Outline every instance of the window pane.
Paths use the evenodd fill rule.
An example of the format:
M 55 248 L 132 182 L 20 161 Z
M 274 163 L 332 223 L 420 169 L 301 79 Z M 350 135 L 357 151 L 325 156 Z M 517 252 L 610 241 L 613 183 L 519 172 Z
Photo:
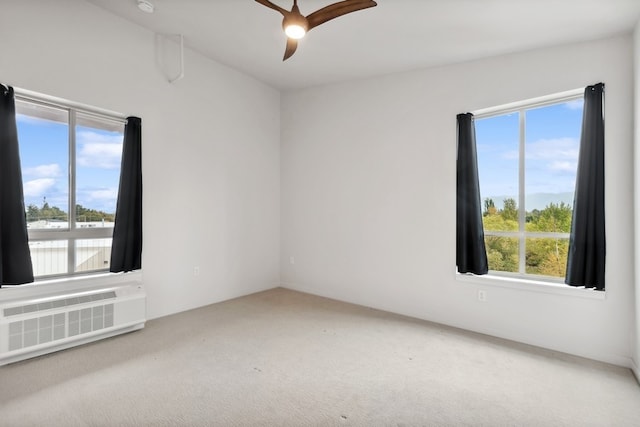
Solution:
M 532 274 L 543 275 L 564 278 L 566 271 L 566 267 L 569 239 L 567 238 L 527 238 L 525 242 L 526 248 L 526 274 Z
M 31 254 L 33 270 L 36 277 L 41 276 L 54 275 L 67 273 L 68 265 L 68 245 L 66 240 L 56 240 L 52 241 L 30 241 L 29 246 Z
M 576 100 L 538 107 L 523 107 L 519 113 L 506 114 L 476 120 L 476 131 L 480 188 L 483 205 L 483 225 L 485 232 L 490 270 L 563 278 L 565 274 L 569 232 L 571 228 L 573 197 L 575 186 L 582 119 L 583 99 Z M 524 235 L 513 237 L 519 229 L 529 233 L 558 233 L 561 237 L 530 238 Z M 493 236 L 491 232 L 503 232 L 501 237 Z
M 113 227 L 119 181 L 124 127 L 123 123 L 95 117 L 78 113 L 76 131 L 76 224 L 77 228 L 96 227 Z
M 66 110 L 16 100 L 17 121 L 25 203 L 27 211 L 27 220 L 29 229 L 46 228 L 68 228 L 69 183 L 68 172 L 69 167 L 68 132 L 68 114 Z
M 44 100 L 18 98 L 16 102 L 18 139 L 22 166 L 26 213 L 35 278 L 59 275 L 71 275 L 77 272 L 102 271 L 108 269 L 111 249 L 110 228 L 114 227 L 124 128 L 124 121 L 105 116 L 97 112 L 81 111 L 61 100 L 54 103 Z M 69 217 L 73 212 L 75 222 Z M 91 228 L 104 228 L 99 231 Z
M 517 205 L 519 186 L 519 113 L 508 114 L 476 120 L 476 135 L 480 189 L 483 206 L 484 226 L 486 231 L 518 231 L 518 222 Z
M 519 269 L 519 247 L 518 238 L 485 235 L 485 242 L 488 260 L 489 269 L 496 271 L 513 272 L 517 273 Z
M 102 239 L 84 239 L 76 241 L 76 264 L 75 268 L 76 272 L 90 271 L 95 270 L 108 269 L 110 260 L 112 242 L 112 238 L 106 238 Z
M 582 99 L 559 104 L 528 110 L 526 114 L 525 149 L 525 202 L 528 222 L 535 221 L 543 214 L 544 220 L 532 227 L 531 231 L 570 232 L 571 214 L 575 186 L 582 117 Z

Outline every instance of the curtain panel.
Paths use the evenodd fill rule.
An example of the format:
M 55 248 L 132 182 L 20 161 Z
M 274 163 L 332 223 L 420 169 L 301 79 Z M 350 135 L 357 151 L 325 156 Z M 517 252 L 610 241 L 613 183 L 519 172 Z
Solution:
M 488 273 L 488 262 L 484 240 L 477 160 L 475 128 L 473 113 L 466 113 L 457 115 L 457 205 L 456 218 L 457 222 L 456 239 L 456 265 L 459 273 L 470 273 L 481 275 Z
M 18 285 L 33 282 L 34 278 L 28 239 L 21 168 L 16 120 L 14 91 L 12 87 L 0 85 L 0 285 Z
M 604 149 L 604 83 L 585 87 L 584 97 L 583 118 L 573 210 L 565 283 L 572 286 L 583 286 L 600 290 L 605 290 L 605 266 L 606 244 L 605 228 Z
M 142 182 L 141 159 L 141 119 L 136 117 L 128 117 L 125 127 L 121 168 L 121 172 L 116 210 L 110 266 L 110 272 L 124 272 L 141 269 L 142 239 Z

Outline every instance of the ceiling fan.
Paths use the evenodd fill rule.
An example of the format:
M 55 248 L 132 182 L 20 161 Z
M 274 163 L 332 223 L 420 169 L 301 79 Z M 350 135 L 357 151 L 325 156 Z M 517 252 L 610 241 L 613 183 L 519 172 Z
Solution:
M 283 61 L 291 57 L 296 51 L 298 42 L 307 32 L 321 24 L 333 19 L 352 12 L 376 6 L 376 2 L 372 0 L 345 0 L 329 5 L 314 12 L 305 17 L 301 14 L 297 4 L 297 0 L 293 0 L 293 8 L 289 11 L 275 4 L 268 0 L 254 0 L 265 6 L 280 12 L 284 17 L 282 25 L 287 37 L 287 42 Z

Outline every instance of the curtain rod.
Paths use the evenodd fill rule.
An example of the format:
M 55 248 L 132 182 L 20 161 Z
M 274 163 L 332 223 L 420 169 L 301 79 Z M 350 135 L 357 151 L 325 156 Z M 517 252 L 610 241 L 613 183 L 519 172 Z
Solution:
M 475 118 L 480 118 L 490 116 L 496 113 L 507 113 L 517 111 L 524 107 L 531 107 L 542 106 L 549 104 L 576 99 L 583 95 L 585 89 L 584 87 L 571 90 L 543 96 L 522 101 L 514 102 L 492 107 L 471 111 Z
M 57 107 L 66 108 L 70 107 L 81 111 L 85 113 L 94 114 L 102 116 L 106 116 L 114 120 L 126 123 L 127 116 L 121 113 L 77 102 L 71 101 L 66 99 L 40 93 L 20 88 L 14 87 L 14 92 L 17 99 L 21 99 L 27 101 L 33 101 Z

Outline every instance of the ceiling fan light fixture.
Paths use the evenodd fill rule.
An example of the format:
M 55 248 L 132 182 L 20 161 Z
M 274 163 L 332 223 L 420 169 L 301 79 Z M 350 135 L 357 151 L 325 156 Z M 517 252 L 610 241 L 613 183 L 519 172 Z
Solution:
M 284 30 L 287 37 L 294 39 L 300 39 L 304 37 L 306 33 L 306 32 L 305 28 L 299 25 L 295 24 L 292 24 L 287 26 Z
M 308 27 L 308 23 L 306 19 L 301 15 L 293 15 L 286 17 L 283 21 L 283 28 L 285 33 L 289 38 L 296 39 L 300 39 L 304 37 L 307 31 Z
M 287 40 L 283 62 L 291 57 L 295 52 L 297 48 L 299 39 L 303 38 L 308 31 L 324 23 L 347 14 L 372 7 L 378 6 L 375 0 L 342 0 L 324 7 L 306 16 L 302 15 L 297 4 L 299 0 L 293 0 L 293 5 L 290 11 L 283 8 L 275 4 L 269 0 L 254 0 L 257 2 L 280 13 L 284 18 L 282 22 L 282 28 L 287 36 Z

